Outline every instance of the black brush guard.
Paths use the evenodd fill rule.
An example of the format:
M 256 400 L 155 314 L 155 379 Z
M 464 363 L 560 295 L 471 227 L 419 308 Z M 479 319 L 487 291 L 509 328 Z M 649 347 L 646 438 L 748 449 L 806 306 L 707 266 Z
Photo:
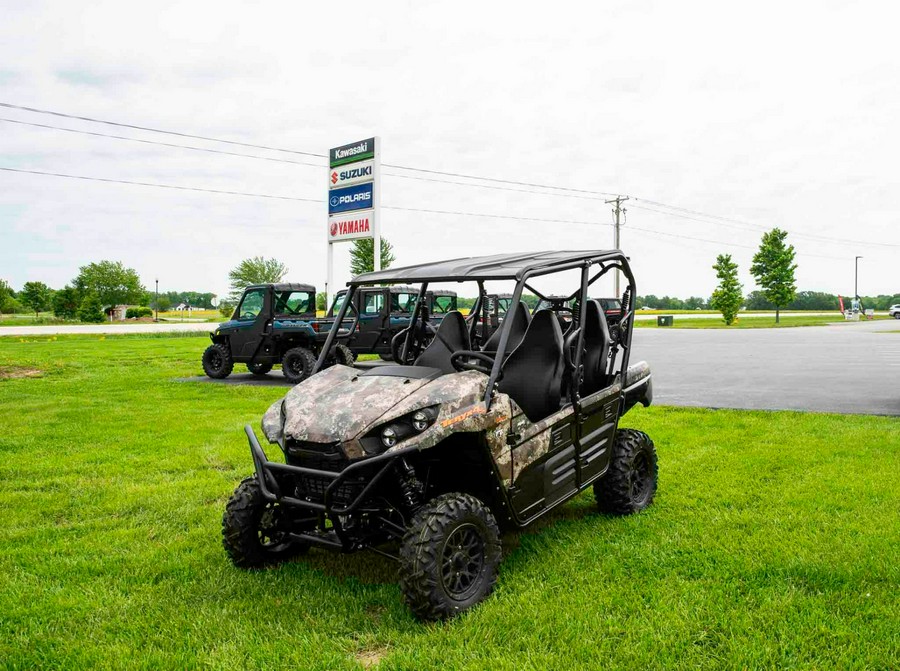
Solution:
M 353 463 L 339 472 L 304 467 L 269 461 L 251 426 L 245 424 L 245 430 L 249 443 L 258 482 L 264 498 L 283 506 L 298 508 L 325 515 L 332 523 L 333 533 L 289 533 L 293 539 L 347 552 L 355 551 L 367 547 L 345 530 L 341 518 L 354 513 L 373 491 L 381 480 L 393 469 L 394 462 L 408 452 L 415 451 L 415 447 L 375 456 Z M 305 477 L 327 482 L 321 502 L 304 499 L 283 493 L 276 474 Z M 367 473 L 366 483 L 355 496 L 338 496 L 359 488 L 348 488 L 355 476 Z

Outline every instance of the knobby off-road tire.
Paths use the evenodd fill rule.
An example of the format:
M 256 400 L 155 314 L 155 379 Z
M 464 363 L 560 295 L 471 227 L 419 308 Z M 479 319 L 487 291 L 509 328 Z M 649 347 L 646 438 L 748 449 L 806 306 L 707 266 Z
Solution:
M 223 379 L 229 376 L 233 369 L 233 362 L 229 348 L 225 344 L 217 343 L 209 346 L 204 352 L 202 359 L 202 363 L 205 374 L 211 378 L 218 379 Z
M 608 470 L 593 486 L 596 501 L 601 512 L 618 515 L 627 515 L 643 510 L 652 504 L 657 489 L 658 471 L 658 464 L 655 446 L 647 434 L 633 429 L 619 429 L 616 434 Z
M 241 482 L 226 505 L 222 523 L 223 545 L 227 554 L 235 566 L 246 569 L 254 569 L 277 563 L 308 550 L 307 545 L 288 539 L 283 531 L 277 528 L 283 509 L 276 504 L 266 501 L 262 493 L 255 475 L 246 478 Z
M 333 353 L 335 363 L 339 365 L 349 366 L 353 366 L 355 360 L 355 356 L 350 348 L 343 344 L 339 343 L 334 346 Z
M 310 350 L 302 347 L 297 347 L 289 350 L 284 354 L 282 361 L 282 369 L 284 377 L 289 381 L 295 384 L 301 382 L 311 375 L 316 362 L 316 358 Z
M 400 547 L 400 583 L 407 605 L 421 620 L 438 620 L 453 616 L 477 604 L 490 594 L 496 582 L 501 553 L 499 529 L 491 511 L 475 497 L 462 493 L 450 493 L 436 497 L 422 507 L 412 519 Z
M 273 364 L 269 363 L 248 363 L 247 365 L 248 371 L 255 375 L 263 376 L 269 373 L 273 369 Z
M 394 361 L 394 358 L 392 354 L 388 353 L 383 353 L 379 354 L 380 359 L 384 361 Z

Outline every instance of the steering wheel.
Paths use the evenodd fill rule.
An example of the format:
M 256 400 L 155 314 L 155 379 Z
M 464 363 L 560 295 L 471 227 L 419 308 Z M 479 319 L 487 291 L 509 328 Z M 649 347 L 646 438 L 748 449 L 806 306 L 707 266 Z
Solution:
M 424 341 L 421 336 L 421 329 L 417 328 L 414 333 L 410 349 L 418 354 L 428 345 L 436 332 L 436 330 L 430 323 L 426 323 L 426 332 Z M 401 359 L 400 355 L 410 327 L 406 327 L 392 337 L 390 349 L 394 361 L 400 364 L 404 363 Z
M 489 376 L 491 374 L 494 362 L 494 357 L 488 353 L 469 350 L 462 350 L 453 353 L 450 358 L 450 362 L 454 369 L 460 372 L 471 370 L 477 371 Z M 501 371 L 498 381 L 502 375 Z

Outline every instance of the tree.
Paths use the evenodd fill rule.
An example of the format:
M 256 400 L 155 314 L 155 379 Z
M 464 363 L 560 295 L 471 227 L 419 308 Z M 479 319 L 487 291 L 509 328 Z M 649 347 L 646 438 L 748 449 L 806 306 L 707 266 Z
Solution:
M 258 284 L 275 283 L 280 282 L 289 270 L 284 264 L 273 258 L 267 259 L 259 256 L 244 260 L 229 272 L 229 279 L 231 284 L 229 300 L 236 304 L 247 286 Z
M 146 290 L 141 284 L 139 276 L 134 269 L 126 268 L 121 262 L 101 261 L 79 268 L 79 274 L 72 283 L 82 302 L 87 294 L 92 294 L 100 301 L 101 305 L 112 306 L 123 304 L 136 304 L 141 302 Z
M 751 274 L 755 277 L 757 285 L 763 290 L 765 298 L 775 306 L 776 312 L 776 324 L 780 318 L 780 308 L 789 304 L 794 298 L 796 293 L 795 272 L 797 266 L 794 262 L 795 252 L 793 245 L 785 245 L 787 232 L 780 229 L 775 228 L 763 235 L 759 250 L 754 256 L 751 268 Z
M 12 288 L 6 280 L 0 280 L 0 314 L 5 313 L 4 307 L 7 303 L 9 301 L 13 300 L 13 295 Z
M 56 317 L 64 319 L 76 319 L 79 306 L 78 294 L 75 289 L 67 285 L 62 289 L 54 293 L 53 300 L 53 310 Z
M 316 294 L 316 309 L 323 311 L 327 310 L 326 297 L 326 292 L 320 292 Z
M 716 272 L 719 283 L 712 296 L 710 303 L 712 308 L 721 312 L 725 321 L 726 325 L 732 325 L 743 301 L 742 286 L 738 280 L 738 265 L 733 262 L 730 254 L 719 254 L 713 268 Z
M 165 312 L 171 309 L 172 303 L 170 299 L 167 295 L 161 295 L 156 303 L 153 307 L 157 309 L 162 312 Z
M 93 293 L 89 293 L 84 296 L 77 314 L 78 317 L 81 321 L 91 323 L 99 323 L 105 320 L 102 310 L 102 306 L 99 297 Z
M 374 238 L 365 238 L 354 241 L 350 254 L 351 256 L 351 274 L 354 276 L 374 270 Z M 389 268 L 395 260 L 391 244 L 386 238 L 381 237 L 381 269 Z
M 52 291 L 45 283 L 34 281 L 25 283 L 19 295 L 19 300 L 34 311 L 37 319 L 40 312 L 46 310 L 51 306 L 52 296 Z

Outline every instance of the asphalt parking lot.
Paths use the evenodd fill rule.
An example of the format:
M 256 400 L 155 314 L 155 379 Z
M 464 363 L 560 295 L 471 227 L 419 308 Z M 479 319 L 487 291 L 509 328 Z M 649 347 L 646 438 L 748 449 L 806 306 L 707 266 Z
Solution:
M 655 405 L 769 410 L 790 410 L 861 414 L 900 415 L 900 322 L 891 320 L 853 323 L 837 323 L 825 326 L 770 329 L 638 329 L 634 332 L 632 362 L 646 359 L 652 367 Z M 277 369 L 262 379 L 245 372 L 236 372 L 225 380 L 214 380 L 201 376 L 183 379 L 187 381 L 207 381 L 213 383 L 290 386 Z
M 664 405 L 773 410 L 785 409 L 856 414 L 900 415 L 900 321 L 885 321 L 837 323 L 825 326 L 772 329 L 715 330 L 691 329 L 639 329 L 634 332 L 632 361 L 645 360 L 650 363 L 654 384 L 654 404 Z

